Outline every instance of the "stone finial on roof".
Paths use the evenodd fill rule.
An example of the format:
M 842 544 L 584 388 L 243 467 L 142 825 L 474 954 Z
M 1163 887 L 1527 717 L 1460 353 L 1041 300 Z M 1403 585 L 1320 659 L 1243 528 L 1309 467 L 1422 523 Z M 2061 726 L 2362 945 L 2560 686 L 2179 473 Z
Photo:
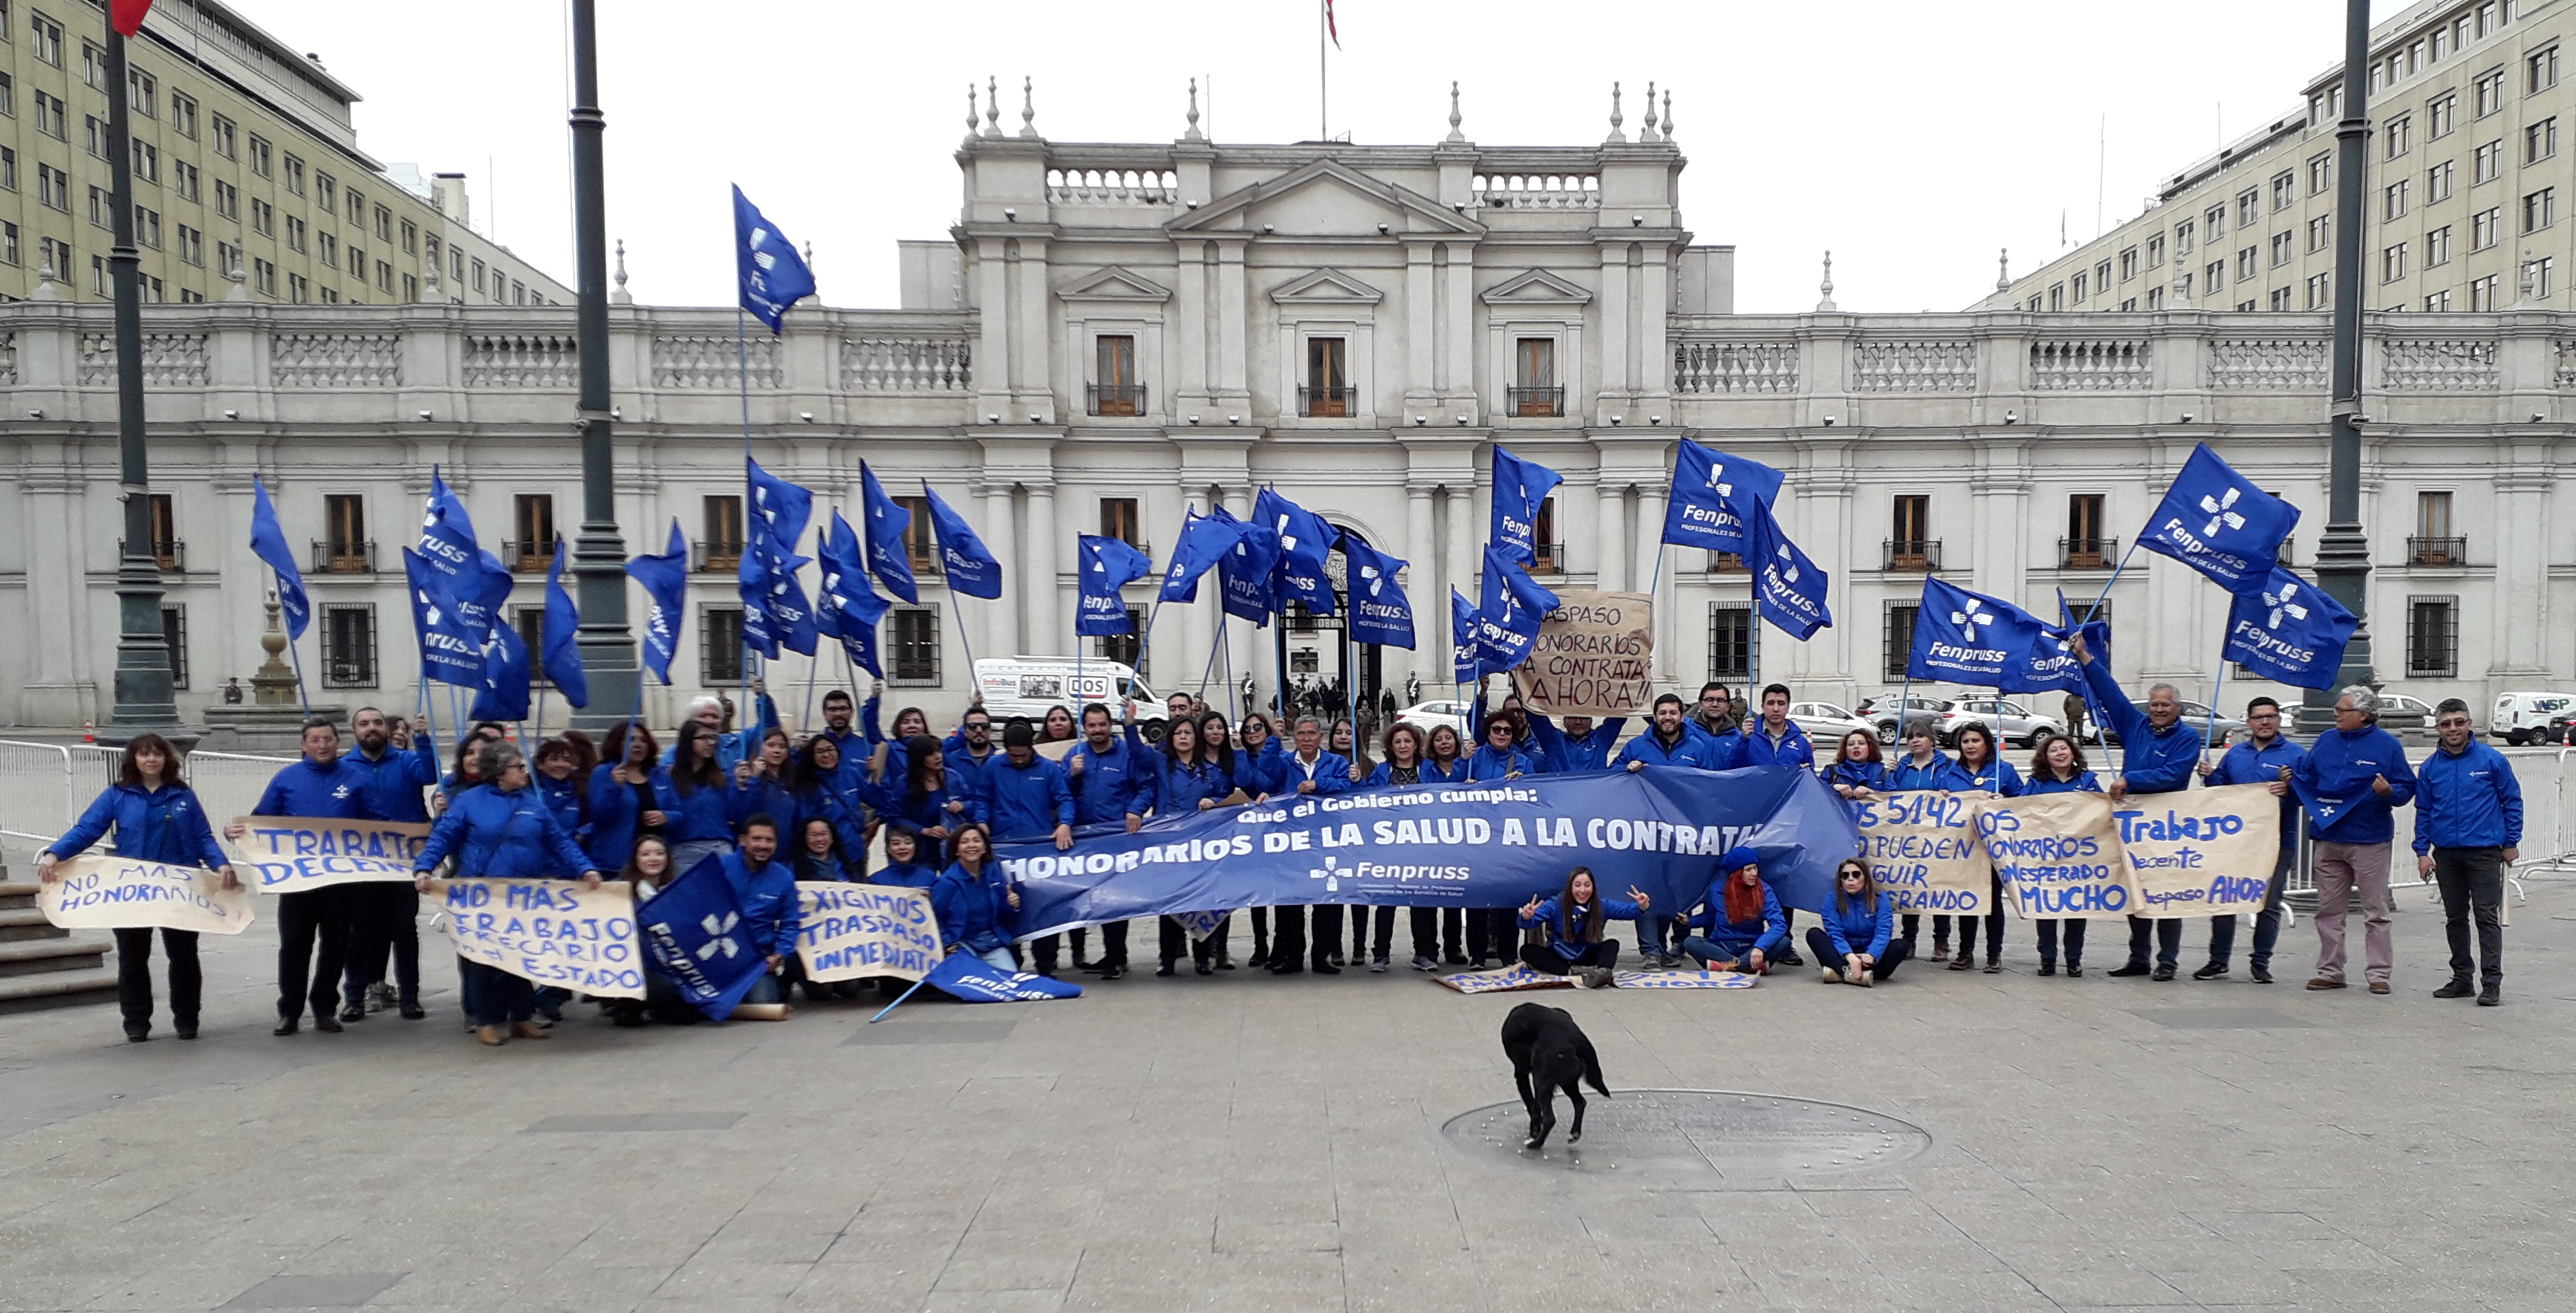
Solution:
M 1833 298 L 1834 286 L 1831 275 L 1831 258 L 1830 249 L 1824 252 L 1823 265 L 1823 276 L 1820 285 L 1821 298 L 1816 307 L 1817 312 L 1824 313 L 1836 312 L 1838 308 Z
M 1198 93 L 1194 76 L 1189 81 L 1188 106 L 1186 116 L 1187 128 L 1184 135 L 1184 140 L 1196 141 L 1205 139 L 1199 127 L 1200 113 L 1198 105 Z
M 1612 107 L 1610 115 L 1610 131 L 1603 144 L 1624 143 L 1627 139 L 1623 130 L 1623 117 L 1621 111 L 1621 95 L 1620 84 L 1614 80 L 1612 95 Z
M 1024 76 L 1024 104 L 1021 114 L 1023 126 L 1018 134 L 1023 139 L 1039 139 L 1040 135 L 1034 127 L 1033 86 L 1033 78 Z
M 1460 105 L 1459 83 L 1453 80 L 1451 91 L 1451 103 L 1449 115 L 1449 131 L 1444 141 L 1453 144 L 1463 143 L 1467 140 L 1461 130 L 1463 120 Z

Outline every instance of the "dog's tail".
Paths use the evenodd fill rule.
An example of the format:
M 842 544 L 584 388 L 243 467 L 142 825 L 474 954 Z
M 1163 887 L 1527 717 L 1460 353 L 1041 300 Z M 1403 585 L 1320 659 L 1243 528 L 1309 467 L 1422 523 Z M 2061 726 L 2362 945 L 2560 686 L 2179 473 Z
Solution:
M 1612 1097 L 1602 1076 L 1596 1052 L 1587 1042 L 1583 1047 L 1584 1076 L 1591 1086 L 1604 1098 Z

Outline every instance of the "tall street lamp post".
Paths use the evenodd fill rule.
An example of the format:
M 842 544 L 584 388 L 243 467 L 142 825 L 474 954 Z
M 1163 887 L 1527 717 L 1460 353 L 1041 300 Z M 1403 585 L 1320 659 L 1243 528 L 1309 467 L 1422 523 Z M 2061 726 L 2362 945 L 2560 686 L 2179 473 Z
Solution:
M 572 555 L 581 619 L 578 643 L 589 685 L 590 705 L 572 718 L 573 726 L 595 732 L 608 728 L 638 708 L 641 675 L 636 648 L 628 621 L 624 545 L 616 520 L 608 335 L 608 294 L 603 156 L 604 118 L 599 106 L 595 0 L 571 0 L 574 103 L 571 113 L 577 240 L 577 321 L 584 516 Z
M 2336 685 L 2377 685 L 2367 613 L 2368 545 L 2359 510 L 2361 443 L 2361 340 L 2366 141 L 2368 136 L 2366 72 L 2369 64 L 2369 0 L 2347 0 L 2346 51 L 2343 69 L 2342 110 L 2337 130 L 2336 252 L 2334 282 L 2329 515 L 2318 553 L 2317 574 L 2324 591 L 2360 619 L 2345 654 Z M 2332 726 L 2336 690 L 2307 690 L 2299 717 L 2301 729 L 2317 734 Z

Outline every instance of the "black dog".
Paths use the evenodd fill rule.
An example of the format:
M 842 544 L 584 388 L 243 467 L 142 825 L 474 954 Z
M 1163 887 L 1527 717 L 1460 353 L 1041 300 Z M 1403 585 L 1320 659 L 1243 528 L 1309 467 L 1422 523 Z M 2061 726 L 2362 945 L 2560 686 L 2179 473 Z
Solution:
M 1582 1139 L 1586 1102 L 1579 1085 L 1585 1079 L 1605 1098 L 1609 1097 L 1594 1047 L 1567 1011 L 1534 1003 L 1524 1003 L 1512 1009 L 1501 1029 L 1502 1047 L 1513 1062 L 1518 1090 L 1530 1117 L 1530 1131 L 1524 1147 L 1540 1149 L 1556 1124 L 1553 1099 L 1560 1088 L 1572 1102 L 1573 1112 L 1568 1144 Z

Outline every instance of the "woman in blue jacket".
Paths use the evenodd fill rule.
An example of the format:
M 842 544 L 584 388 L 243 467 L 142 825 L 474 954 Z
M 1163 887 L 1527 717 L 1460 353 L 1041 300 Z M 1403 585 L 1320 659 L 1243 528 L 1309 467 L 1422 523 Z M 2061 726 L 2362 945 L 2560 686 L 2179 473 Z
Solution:
M 2081 744 L 2071 737 L 2059 736 L 2046 740 L 2034 754 L 2022 796 L 2072 792 L 2100 793 L 2104 790 L 2087 766 Z M 2034 918 L 2040 963 L 2037 976 L 2056 975 L 2061 922 L 2059 918 Z M 2088 922 L 2082 918 L 2062 919 L 2067 977 L 2082 976 L 2081 959 Z
M 1159 749 L 1143 745 L 1131 716 L 1125 733 L 1127 747 L 1136 760 L 1150 765 L 1155 777 L 1158 815 L 1186 816 L 1217 807 L 1235 792 L 1236 785 L 1219 758 L 1215 744 L 1202 737 L 1202 723 L 1185 717 L 1171 722 Z M 1222 921 L 1193 944 L 1185 926 L 1171 915 L 1158 918 L 1158 977 L 1173 977 L 1184 953 L 1192 958 L 1196 975 L 1210 975 L 1216 970 L 1216 955 L 1226 923 Z
M 631 719 L 612 727 L 602 741 L 602 762 L 592 770 L 586 789 L 587 833 L 583 838 L 594 869 L 622 868 L 640 838 L 665 835 L 670 816 L 680 809 L 669 771 L 654 764 L 659 750 L 650 729 Z
M 862 882 L 924 890 L 933 890 L 941 874 L 938 868 L 921 864 L 913 832 L 888 828 L 883 837 L 887 861 L 885 866 L 864 876 Z
M 1536 764 L 1517 745 L 1515 719 L 1499 713 L 1486 721 L 1483 741 L 1467 763 L 1467 778 L 1475 782 L 1498 781 L 1538 773 Z
M 567 740 L 547 739 L 536 750 L 532 783 L 563 830 L 578 842 L 583 831 L 584 794 L 588 780 L 580 777 L 580 750 Z M 552 875 L 570 875 L 571 871 L 552 871 Z
M 128 741 L 119 760 L 117 782 L 102 792 L 70 829 L 37 856 L 40 882 L 54 883 L 56 861 L 79 856 L 112 831 L 111 855 L 177 866 L 200 866 L 217 871 L 223 890 L 239 889 L 236 872 L 216 840 L 201 802 L 179 775 L 179 754 L 163 736 L 145 732 Z M 154 1003 L 149 963 L 154 927 L 116 927 L 112 932 L 118 951 L 118 992 L 124 1032 L 131 1043 L 148 1040 Z M 197 1039 L 202 989 L 197 932 L 161 927 L 160 932 L 168 966 L 172 1020 L 182 1040 Z
M 1700 962 L 1703 968 L 1759 975 L 1766 973 L 1789 936 L 1785 915 L 1774 891 L 1760 876 L 1757 853 L 1751 848 L 1739 846 L 1722 853 L 1718 863 L 1719 874 L 1706 891 L 1702 912 L 1688 921 L 1688 926 L 1703 931 L 1684 940 L 1683 952 Z
M 1519 909 L 1518 922 L 1523 929 L 1546 927 L 1546 944 L 1523 944 L 1519 959 L 1531 969 L 1551 975 L 1572 975 L 1578 988 L 1612 987 L 1621 943 L 1601 937 L 1606 920 L 1633 921 L 1651 907 L 1649 895 L 1630 887 L 1631 902 L 1599 896 L 1591 871 L 1578 865 L 1570 873 L 1559 897 L 1545 900 L 1536 897 Z
M 1885 791 L 1967 791 L 1973 786 L 1968 774 L 1938 749 L 1933 722 L 1927 717 L 1918 717 L 1907 722 L 1903 735 L 1908 754 L 1888 764 Z M 1952 917 L 1943 913 L 1931 916 L 1935 959 L 1948 957 Z M 1909 942 L 1915 942 L 1922 914 L 1908 912 L 1902 916 L 1900 935 Z
M 1383 737 L 1383 759 L 1376 764 L 1366 784 L 1370 788 L 1415 787 L 1442 782 L 1429 771 L 1424 733 L 1414 725 L 1399 723 L 1390 726 Z M 1440 908 L 1420 906 L 1411 908 L 1409 917 L 1414 954 L 1410 965 L 1417 971 L 1437 972 Z M 1393 908 L 1385 908 L 1379 913 L 1385 928 L 1380 935 L 1381 944 L 1391 939 Z M 1447 909 L 1453 924 L 1453 944 L 1464 933 L 1460 909 Z M 1384 954 L 1371 964 L 1373 972 L 1386 970 Z
M 789 824 L 795 810 L 791 776 L 792 743 L 784 730 L 773 726 L 763 733 L 759 749 L 733 768 L 731 792 L 727 804 L 727 819 L 736 835 L 750 817 L 767 814 L 782 825 Z
M 1247 711 L 1239 725 L 1239 745 L 1234 754 L 1234 776 L 1237 786 L 1252 798 L 1260 798 L 1278 791 L 1278 771 L 1286 753 L 1267 716 L 1257 711 Z M 1254 906 L 1248 909 L 1255 945 L 1246 965 L 1256 970 L 1266 967 L 1270 956 L 1270 909 L 1266 906 Z
M 1822 916 L 1823 926 L 1807 930 L 1808 945 L 1822 965 L 1822 980 L 1866 986 L 1888 978 L 1912 950 L 1912 939 L 1894 937 L 1893 898 L 1878 888 L 1867 863 L 1858 857 L 1845 858 L 1836 868 L 1835 889 Z
M 1986 724 L 1971 722 L 1959 729 L 1955 741 L 1958 751 L 1957 767 L 1975 791 L 2006 798 L 2021 796 L 2025 786 L 2019 771 L 1997 754 L 1994 734 Z M 1984 971 L 1999 974 L 2004 914 L 2000 876 L 1990 868 L 1990 895 L 1983 921 L 1987 948 Z M 1961 914 L 1958 918 L 1958 955 L 1949 961 L 1947 969 L 1961 971 L 1973 968 L 1980 918 Z M 1935 917 L 1937 956 L 1940 924 L 1945 918 Z
M 996 970 L 1015 973 L 1018 969 L 1006 928 L 1009 914 L 1020 907 L 1019 892 L 1007 884 L 991 854 L 989 829 L 981 822 L 967 822 L 952 837 L 957 856 L 933 888 L 933 911 L 948 952 L 968 951 Z
M 557 867 L 578 872 L 586 888 L 597 888 L 601 874 L 561 828 L 532 784 L 527 763 L 517 747 L 502 740 L 482 744 L 477 758 L 480 776 L 489 783 L 458 795 L 435 826 L 414 864 L 418 886 L 424 893 L 432 889 L 432 873 L 441 861 L 455 855 L 460 878 L 538 880 Z M 535 1024 L 535 987 L 528 979 L 473 960 L 462 960 L 463 994 L 473 1003 L 477 1039 L 485 1045 L 500 1045 L 509 1037 L 544 1039 L 548 1033 Z
M 795 757 L 789 777 L 794 828 L 801 834 L 806 821 L 821 818 L 832 825 L 856 879 L 864 876 L 869 837 L 866 798 L 869 788 L 851 760 L 843 755 L 839 745 L 828 733 L 818 733 L 808 740 Z
M 1887 772 L 1876 737 L 1870 730 L 1856 729 L 1843 735 L 1834 761 L 1819 770 L 1819 777 L 1840 797 L 1849 802 L 1870 797 L 1887 790 Z
M 905 744 L 906 773 L 877 787 L 868 797 L 888 830 L 901 829 L 912 831 L 925 863 L 941 865 L 953 828 L 965 820 L 966 803 L 953 796 L 947 782 L 946 757 L 921 735 Z
M 684 876 L 706 857 L 734 852 L 734 834 L 729 813 L 732 789 L 715 761 L 720 737 L 715 730 L 694 719 L 681 725 L 675 744 L 673 763 L 667 768 L 675 796 L 665 835 L 672 842 L 674 865 Z

